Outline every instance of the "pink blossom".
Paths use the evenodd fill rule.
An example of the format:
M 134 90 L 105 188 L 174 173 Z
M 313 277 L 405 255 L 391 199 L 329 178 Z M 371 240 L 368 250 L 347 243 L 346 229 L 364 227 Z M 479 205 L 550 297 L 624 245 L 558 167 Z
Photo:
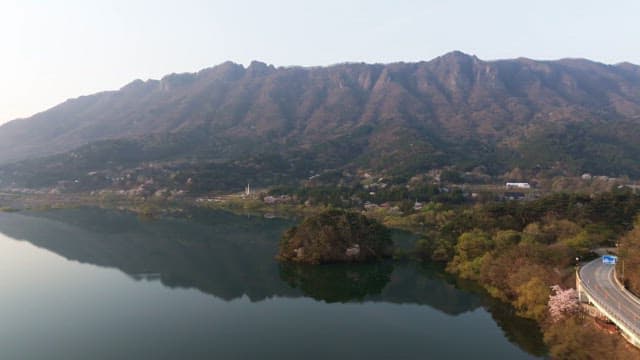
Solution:
M 559 285 L 553 285 L 551 288 L 552 292 L 549 297 L 548 305 L 551 318 L 554 321 L 559 320 L 567 314 L 572 314 L 578 312 L 579 308 L 578 297 L 575 289 L 571 288 L 563 290 Z

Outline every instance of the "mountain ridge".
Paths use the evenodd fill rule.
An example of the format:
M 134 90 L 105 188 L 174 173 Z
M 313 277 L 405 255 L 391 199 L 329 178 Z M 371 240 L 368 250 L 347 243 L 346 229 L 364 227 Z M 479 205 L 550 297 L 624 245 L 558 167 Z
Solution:
M 193 73 L 169 74 L 158 80 L 135 80 L 114 91 L 108 91 L 72 99 L 27 119 L 13 121 L 0 126 L 0 164 L 56 156 L 100 142 L 121 141 L 154 143 L 154 138 L 184 138 L 176 148 L 183 158 L 222 162 L 246 161 L 266 153 L 279 154 L 292 163 L 291 158 L 313 157 L 315 167 L 341 168 L 345 166 L 384 169 L 402 166 L 413 171 L 448 166 L 463 168 L 478 166 L 491 167 L 493 175 L 516 167 L 539 166 L 549 168 L 559 165 L 566 171 L 588 171 L 635 175 L 640 174 L 635 153 L 640 135 L 636 129 L 640 116 L 640 67 L 629 63 L 608 65 L 584 59 L 534 60 L 524 58 L 487 61 L 455 50 L 429 61 L 382 64 L 346 63 L 322 67 L 277 67 L 256 61 L 247 66 L 228 62 Z M 538 156 L 542 141 L 558 156 Z M 171 158 L 168 151 L 161 151 L 162 155 L 139 160 L 161 161 Z M 592 167 L 580 152 L 601 157 Z M 615 158 L 608 169 L 604 157 Z

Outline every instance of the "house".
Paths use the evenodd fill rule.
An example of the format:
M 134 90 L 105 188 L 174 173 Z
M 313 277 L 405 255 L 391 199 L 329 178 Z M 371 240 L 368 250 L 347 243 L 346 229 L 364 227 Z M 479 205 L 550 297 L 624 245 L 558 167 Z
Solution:
M 508 189 L 512 188 L 523 189 L 530 189 L 531 187 L 529 183 L 525 182 L 507 182 L 504 186 Z

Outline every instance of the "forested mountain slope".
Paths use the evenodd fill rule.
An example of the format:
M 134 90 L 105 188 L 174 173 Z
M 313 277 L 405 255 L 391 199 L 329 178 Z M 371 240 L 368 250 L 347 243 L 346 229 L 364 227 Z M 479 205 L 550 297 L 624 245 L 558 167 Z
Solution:
M 580 59 L 541 61 L 525 59 L 486 61 L 458 52 L 453 52 L 427 62 L 382 64 L 342 64 L 325 67 L 275 67 L 254 61 L 248 68 L 229 62 L 192 74 L 171 74 L 160 80 L 135 81 L 118 90 L 73 99 L 27 119 L 13 121 L 0 128 L 0 180 L 22 184 L 27 177 L 39 176 L 45 182 L 65 180 L 65 174 L 135 166 L 143 162 L 188 163 L 195 167 L 226 166 L 224 173 L 242 168 L 248 172 L 271 171 L 281 175 L 273 177 L 302 177 L 324 169 L 366 168 L 384 172 L 414 173 L 451 165 L 462 170 L 483 166 L 491 176 L 513 169 L 559 169 L 570 173 L 591 172 L 600 174 L 640 176 L 640 67 L 630 64 L 607 65 Z

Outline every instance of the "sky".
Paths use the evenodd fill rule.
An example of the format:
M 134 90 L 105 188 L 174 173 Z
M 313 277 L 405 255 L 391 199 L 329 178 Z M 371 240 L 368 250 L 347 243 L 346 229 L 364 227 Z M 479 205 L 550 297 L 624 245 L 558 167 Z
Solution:
M 537 59 L 550 59 L 582 57 L 610 64 L 626 61 L 640 65 L 640 23 L 640 0 L 538 0 L 534 1 L 514 0 L 330 0 L 316 1 L 294 0 L 251 1 L 201 0 L 108 0 L 0 0 L 0 123 L 33 115 L 71 98 L 106 90 L 115 90 L 136 79 L 157 79 L 169 73 L 194 72 L 229 60 L 246 65 L 255 59 L 278 66 L 297 65 L 311 66 L 350 62 L 386 63 L 428 60 L 453 50 L 459 50 L 486 60 L 522 57 Z

